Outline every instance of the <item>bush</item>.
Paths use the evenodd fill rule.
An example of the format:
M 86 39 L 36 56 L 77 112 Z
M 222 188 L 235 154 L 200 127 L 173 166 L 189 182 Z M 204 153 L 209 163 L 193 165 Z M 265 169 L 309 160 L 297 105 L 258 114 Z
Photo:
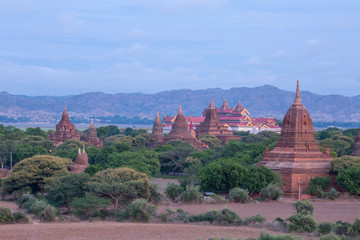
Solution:
M 50 222 L 55 220 L 55 218 L 57 210 L 55 207 L 49 204 L 44 200 L 35 200 L 33 204 L 30 207 L 30 212 L 39 217 L 41 221 L 43 221 Z
M 244 220 L 244 224 L 247 225 L 263 224 L 265 222 L 265 218 L 262 215 L 258 214 L 257 215 L 247 218 Z
M 284 235 L 272 236 L 267 233 L 263 232 L 262 232 L 258 240 L 300 240 L 300 238 L 290 235 Z
M 17 201 L 17 205 L 21 208 L 25 208 L 29 210 L 32 204 L 35 202 L 36 198 L 34 195 L 30 194 L 25 194 L 21 196 Z
M 135 222 L 149 222 L 151 216 L 155 216 L 156 212 L 156 207 L 150 206 L 146 200 L 144 199 L 135 199 L 126 209 L 126 213 L 128 217 L 128 219 L 130 219 Z
M 150 201 L 154 203 L 155 205 L 159 205 L 163 200 L 163 195 L 159 192 L 158 191 L 158 185 L 156 184 L 151 184 L 150 189 Z
M 14 222 L 14 219 L 10 209 L 9 208 L 1 207 L 0 208 L 0 224 L 9 224 Z
M 313 195 L 318 193 L 319 190 L 323 191 L 330 186 L 330 177 L 321 177 L 317 176 L 315 177 L 310 179 L 309 185 L 308 186 L 308 190 L 309 194 Z M 321 188 L 318 188 L 319 187 Z
M 279 199 L 280 195 L 281 197 L 283 193 L 281 189 L 278 185 L 276 185 L 273 183 L 269 184 L 269 185 L 262 189 L 260 193 L 262 198 L 265 200 L 275 200 Z
M 356 219 L 352 225 L 350 226 L 348 230 L 347 235 L 354 236 L 360 235 L 360 219 Z
M 180 196 L 181 201 L 185 202 L 186 203 L 199 203 L 202 201 L 202 197 L 200 192 L 199 191 L 199 187 L 195 186 L 191 184 L 191 185 L 186 186 L 186 187 L 185 191 L 182 192 Z
M 87 219 L 95 216 L 96 212 L 98 212 L 102 209 L 104 209 L 109 205 L 110 201 L 111 200 L 100 198 L 90 197 L 86 197 L 84 198 L 76 198 L 72 201 L 71 206 L 71 208 L 75 210 L 75 215 L 81 219 Z
M 165 193 L 166 191 L 166 194 L 174 203 L 175 201 L 180 195 L 183 189 L 182 189 L 180 185 L 173 183 L 169 183 L 167 187 Z
M 305 216 L 306 215 L 312 215 L 314 210 L 314 209 L 313 205 L 309 202 L 303 201 L 299 201 L 299 200 L 294 203 L 291 205 L 295 207 L 297 213 Z
M 339 194 L 339 192 L 334 188 L 330 188 L 327 194 L 327 197 L 332 200 L 335 200 Z
M 250 201 L 249 192 L 245 189 L 237 188 L 233 188 L 226 197 L 230 202 L 234 202 L 247 203 Z
M 328 222 L 322 222 L 324 223 L 320 223 L 318 227 L 318 232 L 321 234 L 328 234 L 332 231 L 333 227 L 333 224 Z
M 17 223 L 28 223 L 29 221 L 29 219 L 25 213 L 21 212 L 14 212 L 13 215 L 14 221 Z
M 351 226 L 351 224 L 347 222 L 337 221 L 334 227 L 334 232 L 338 235 L 347 235 L 348 231 Z
M 215 210 L 214 210 L 204 213 L 206 214 L 192 215 L 188 218 L 190 222 L 200 222 L 207 221 L 211 223 L 211 224 L 224 225 L 242 225 L 242 220 L 233 210 L 226 208 L 223 209 L 219 211 Z
M 309 215 L 296 214 L 287 219 L 289 222 L 289 231 L 292 232 L 311 232 L 315 231 L 316 227 L 316 222 L 313 217 Z
M 341 240 L 341 238 L 334 233 L 332 232 L 328 234 L 320 237 L 320 240 Z

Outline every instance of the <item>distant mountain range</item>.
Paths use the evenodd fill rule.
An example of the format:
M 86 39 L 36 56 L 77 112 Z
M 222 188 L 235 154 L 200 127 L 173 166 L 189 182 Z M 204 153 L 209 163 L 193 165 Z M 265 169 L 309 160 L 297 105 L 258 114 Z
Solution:
M 294 99 L 295 93 L 283 90 L 267 85 L 261 87 L 249 88 L 244 87 L 225 90 L 219 88 L 199 90 L 181 90 L 165 91 L 153 94 L 131 93 L 108 94 L 100 92 L 94 92 L 77 95 L 64 96 L 60 97 L 12 95 L 6 92 L 0 92 L 0 122 L 56 123 L 61 117 L 65 104 L 72 120 L 79 123 L 88 123 L 92 117 L 96 122 L 115 123 L 123 121 L 131 123 L 139 122 L 149 124 L 155 118 L 155 114 L 159 111 L 160 115 L 176 115 L 179 106 L 181 105 L 185 116 L 200 116 L 203 111 L 209 104 L 212 97 L 216 106 L 220 108 L 225 97 L 231 107 L 235 107 L 240 100 L 252 117 L 264 117 L 273 116 L 281 120 Z M 360 122 L 360 96 L 348 97 L 337 95 L 319 95 L 306 91 L 301 91 L 302 102 L 307 108 L 314 121 L 335 122 Z

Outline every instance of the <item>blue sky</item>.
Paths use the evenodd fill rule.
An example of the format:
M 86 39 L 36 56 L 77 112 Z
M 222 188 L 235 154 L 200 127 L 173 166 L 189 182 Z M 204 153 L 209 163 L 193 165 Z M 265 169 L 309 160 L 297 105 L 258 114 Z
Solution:
M 295 91 L 296 79 L 300 79 L 301 89 L 320 94 L 340 94 L 348 96 L 360 95 L 360 1 L 334 0 L 252 0 L 245 1 L 215 0 L 64 0 L 59 1 L 39 0 L 0 0 L 0 90 L 14 94 L 37 95 L 66 95 L 97 91 L 109 93 L 134 92 L 153 93 L 166 90 L 190 88 L 191 89 L 246 87 L 262 86 L 268 84 L 287 90 Z

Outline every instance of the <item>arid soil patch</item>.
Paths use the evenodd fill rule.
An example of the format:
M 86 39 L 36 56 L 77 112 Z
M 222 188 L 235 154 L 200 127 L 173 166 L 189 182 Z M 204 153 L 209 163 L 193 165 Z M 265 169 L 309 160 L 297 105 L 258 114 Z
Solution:
M 79 222 L 75 223 L 51 223 L 4 225 L 0 225 L 0 240 L 6 240 L 10 239 L 15 240 L 23 239 L 22 240 L 32 239 L 47 240 L 65 240 L 69 239 L 103 240 L 125 239 L 134 240 L 178 240 L 183 239 L 189 240 L 193 239 L 195 240 L 200 238 L 204 240 L 213 237 L 237 237 L 256 238 L 261 234 L 261 229 L 245 227 L 229 227 L 200 225 L 178 224 L 154 224 L 132 223 L 102 222 Z M 268 232 L 275 235 L 280 233 Z

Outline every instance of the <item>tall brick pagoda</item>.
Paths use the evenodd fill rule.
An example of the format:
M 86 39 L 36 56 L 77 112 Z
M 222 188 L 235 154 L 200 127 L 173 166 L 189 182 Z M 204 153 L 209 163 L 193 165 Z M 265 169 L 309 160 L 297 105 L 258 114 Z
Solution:
M 357 135 L 357 137 L 355 139 L 353 146 L 353 150 L 351 155 L 354 156 L 356 156 L 360 157 L 360 128 Z
M 310 179 L 316 176 L 320 176 L 324 177 L 329 175 L 331 156 L 327 148 L 324 153 L 320 151 L 315 139 L 312 121 L 310 115 L 301 101 L 299 89 L 299 80 L 297 82 L 296 96 L 294 102 L 290 107 L 284 117 L 281 129 L 281 135 L 275 147 L 272 151 L 266 150 L 261 161 L 256 165 L 265 166 L 282 174 L 284 184 L 282 188 L 285 196 L 297 196 L 299 192 L 304 193 L 307 189 Z
M 49 136 L 49 139 L 54 142 L 56 146 L 62 143 L 67 140 L 72 139 L 80 140 L 80 136 L 76 130 L 74 124 L 71 123 L 67 112 L 66 105 L 65 105 L 61 120 L 56 126 L 56 131 Z
M 81 136 L 81 140 L 87 142 L 90 146 L 95 147 L 99 147 L 99 148 L 103 147 L 103 142 L 97 135 L 97 133 L 93 123 L 93 120 L 91 120 L 91 123 L 87 133 L 85 133 Z
M 166 136 L 163 142 L 165 144 L 171 140 L 182 140 L 182 141 L 191 143 L 194 147 L 201 149 L 205 149 L 206 145 L 198 141 L 194 135 L 193 137 L 188 128 L 188 124 L 182 112 L 181 106 L 180 105 L 178 113 L 174 122 L 172 126 L 172 128 L 168 135 Z
M 151 138 L 155 139 L 158 142 L 162 142 L 164 140 L 164 136 L 162 124 L 160 120 L 159 113 L 160 112 L 157 112 L 154 124 L 152 130 Z
M 240 139 L 240 137 L 238 136 L 234 136 L 232 131 L 231 131 L 226 127 L 225 127 L 223 123 L 220 123 L 218 116 L 218 114 L 213 102 L 212 98 L 209 106 L 206 111 L 205 116 L 204 122 L 200 123 L 200 124 L 196 129 L 196 135 L 198 138 L 202 135 L 210 135 L 215 136 L 219 139 L 224 143 L 228 142 L 231 139 Z M 223 106 L 222 107 L 226 108 L 227 103 L 225 99 Z
M 83 146 L 83 150 L 82 153 L 79 147 L 79 149 L 77 157 L 74 162 L 72 166 L 71 167 L 71 173 L 79 173 L 84 172 L 85 168 L 88 166 L 89 166 L 88 160 L 88 156 L 86 152 L 85 151 L 85 146 Z

